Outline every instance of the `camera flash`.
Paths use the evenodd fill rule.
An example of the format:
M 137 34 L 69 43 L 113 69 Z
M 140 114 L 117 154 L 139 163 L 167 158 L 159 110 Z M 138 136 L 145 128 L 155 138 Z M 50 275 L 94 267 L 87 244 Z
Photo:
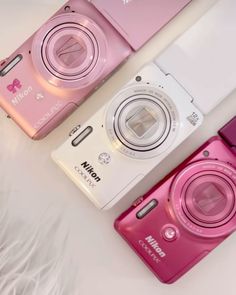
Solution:
M 136 214 L 136 216 L 138 219 L 142 219 L 144 217 L 149 213 L 158 205 L 158 201 L 154 199 L 151 201 L 143 208 Z
M 23 58 L 24 57 L 20 54 L 18 55 L 9 63 L 7 65 L 1 72 L 0 70 L 0 76 L 3 77 L 9 73 Z
M 93 132 L 93 128 L 90 126 L 89 126 L 83 130 L 72 142 L 72 146 L 76 147 L 86 138 Z

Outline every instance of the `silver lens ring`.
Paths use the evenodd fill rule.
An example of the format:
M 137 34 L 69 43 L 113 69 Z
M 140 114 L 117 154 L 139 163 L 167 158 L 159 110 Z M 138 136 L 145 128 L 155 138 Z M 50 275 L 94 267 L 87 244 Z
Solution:
M 129 148 L 135 151 L 139 151 L 143 152 L 151 150 L 156 148 L 163 143 L 163 142 L 167 137 L 170 131 L 171 122 L 171 118 L 168 110 L 164 104 L 159 100 L 154 97 L 149 96 L 145 96 L 140 94 L 129 98 L 121 104 L 117 111 L 115 115 L 114 124 L 114 129 L 117 136 L 122 143 Z
M 156 157 L 167 150 L 171 145 L 175 139 L 179 128 L 179 116 L 176 107 L 171 98 L 157 87 L 145 84 L 146 85 L 130 86 L 126 88 L 115 97 L 107 109 L 106 118 L 106 129 L 108 137 L 113 146 L 120 152 L 129 157 L 143 159 Z

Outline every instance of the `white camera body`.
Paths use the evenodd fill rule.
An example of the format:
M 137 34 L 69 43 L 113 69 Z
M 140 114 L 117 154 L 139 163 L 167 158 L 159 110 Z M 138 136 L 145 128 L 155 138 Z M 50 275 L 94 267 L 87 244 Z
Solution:
M 94 204 L 101 209 L 109 209 L 121 199 L 171 152 L 199 127 L 203 120 L 203 114 L 194 106 L 192 97 L 181 87 L 171 75 L 165 75 L 154 62 L 147 65 L 131 80 L 104 106 L 97 112 L 70 138 L 56 151 L 52 155 L 53 159 Z
M 236 49 L 235 34 L 236 36 L 236 0 L 223 0 L 219 1 L 188 30 L 166 49 L 154 62 L 147 65 L 116 95 L 88 121 L 81 128 L 73 137 L 68 139 L 53 155 L 54 160 L 99 209 L 109 209 L 123 197 L 143 178 L 191 134 L 203 122 L 203 115 L 207 114 L 235 89 L 236 65 L 235 53 Z

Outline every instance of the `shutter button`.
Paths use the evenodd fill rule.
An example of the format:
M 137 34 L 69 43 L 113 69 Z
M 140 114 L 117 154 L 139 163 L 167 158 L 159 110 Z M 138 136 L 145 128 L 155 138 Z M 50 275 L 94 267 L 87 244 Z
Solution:
M 178 229 L 175 227 L 171 225 L 167 225 L 163 228 L 162 233 L 163 237 L 166 241 L 171 242 L 177 239 L 178 235 Z

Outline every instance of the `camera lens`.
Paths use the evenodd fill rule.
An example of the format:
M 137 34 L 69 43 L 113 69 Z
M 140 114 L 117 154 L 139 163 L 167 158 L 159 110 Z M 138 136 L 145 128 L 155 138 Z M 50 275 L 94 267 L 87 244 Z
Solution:
M 70 13 L 70 12 L 56 17 L 52 19 L 39 30 L 34 39 L 32 46 L 32 58 L 34 66 L 46 81 L 58 87 L 78 89 L 96 80 L 104 67 L 107 53 L 107 46 L 106 37 L 100 27 L 94 22 L 85 16 L 75 13 Z
M 106 113 L 106 129 L 108 137 L 116 149 L 123 154 L 129 157 L 143 159 L 156 157 L 166 151 L 174 141 L 179 131 L 179 115 L 176 107 L 172 99 L 158 88 L 151 85 L 143 84 L 140 82 L 139 84 L 129 85 L 114 97 Z
M 149 99 L 140 97 L 140 98 L 135 99 L 126 104 L 125 103 L 120 107 L 116 126 L 117 134 L 119 134 L 122 141 L 127 144 L 132 148 L 138 150 L 144 151 L 150 149 L 151 146 L 160 144 L 168 134 L 168 121 L 170 121 L 168 114 L 164 106 L 156 102 Z
M 83 63 L 87 56 L 86 44 L 85 43 L 82 39 L 75 35 L 64 35 L 55 42 L 53 50 L 55 55 L 61 66 L 62 66 L 66 68 L 75 68 L 79 66 Z
M 126 125 L 138 138 L 142 138 L 158 121 L 157 117 L 156 117 L 152 114 L 152 110 L 144 107 L 140 107 L 135 110 L 130 113 L 132 114 L 128 114 L 126 121 Z
M 204 237 L 217 237 L 224 236 L 230 233 L 235 229 L 236 225 L 236 171 L 232 166 L 227 163 L 222 162 L 218 160 L 212 160 L 202 160 L 191 163 L 179 172 L 173 180 L 170 190 L 170 209 L 176 217 L 183 227 L 194 234 Z
M 223 179 L 217 176 L 213 175 L 206 175 L 199 177 L 191 182 L 186 191 L 185 200 L 187 209 L 191 216 L 193 221 L 197 223 L 200 222 L 205 223 L 206 226 L 213 225 L 218 223 L 224 220 L 229 216 L 232 211 L 234 207 L 235 200 L 233 191 L 229 183 Z
M 57 75 L 66 79 L 73 79 L 77 76 L 84 75 L 86 71 L 91 70 L 96 63 L 96 55 L 95 53 L 98 49 L 94 41 L 90 35 L 86 33 L 83 29 L 75 25 L 71 24 L 63 24 L 48 34 L 44 42 L 43 47 L 43 59 L 48 69 L 52 71 Z

